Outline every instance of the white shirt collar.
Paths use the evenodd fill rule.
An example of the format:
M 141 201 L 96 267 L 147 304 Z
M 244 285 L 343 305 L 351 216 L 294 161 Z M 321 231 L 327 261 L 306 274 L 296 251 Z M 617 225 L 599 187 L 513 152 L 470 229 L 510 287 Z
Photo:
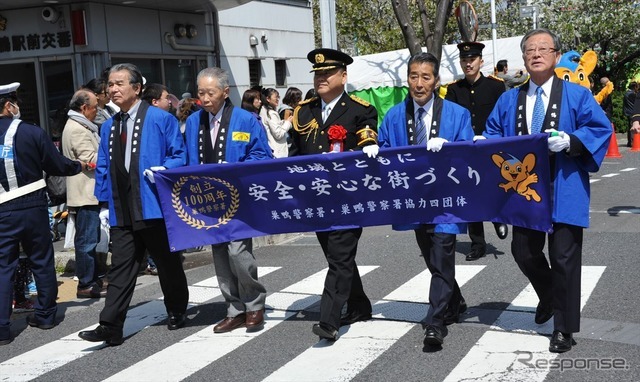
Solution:
M 413 100 L 414 108 L 414 112 L 417 117 L 418 109 L 418 108 L 422 108 L 424 109 L 426 113 L 425 115 L 429 115 L 433 114 L 431 113 L 433 106 L 435 94 L 433 94 L 431 98 L 425 105 L 421 106 L 417 104 L 415 100 Z
M 541 86 L 543 90 L 543 95 L 547 97 L 548 98 L 551 92 L 552 85 L 553 81 L 553 77 L 549 78 L 546 82 L 541 85 L 539 85 L 532 81 L 530 82 L 535 86 L 529 86 L 529 88 L 527 92 L 527 96 L 535 96 L 536 89 Z
M 321 103 L 322 109 L 323 110 L 325 110 L 326 106 L 328 106 L 333 110 L 338 101 L 342 96 L 344 94 L 340 94 L 340 95 L 332 100 L 328 103 L 325 103 L 323 99 Z
M 129 120 L 134 121 L 135 121 L 137 113 L 139 109 L 140 103 L 141 105 L 141 100 L 139 100 L 126 112 L 129 116 Z
M 222 112 L 224 108 L 224 106 L 220 108 L 220 110 L 214 115 L 213 113 L 209 113 L 210 117 L 209 120 L 211 125 L 213 125 L 215 120 L 217 120 L 221 122 Z

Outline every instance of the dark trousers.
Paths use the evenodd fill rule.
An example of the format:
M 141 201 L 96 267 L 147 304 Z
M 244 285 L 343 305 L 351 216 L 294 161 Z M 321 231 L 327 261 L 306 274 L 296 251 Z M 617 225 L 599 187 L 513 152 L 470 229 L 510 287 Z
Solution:
M 430 232 L 426 225 L 418 229 L 414 230 L 416 239 L 431 275 L 429 299 L 430 307 L 424 324 L 444 327 L 444 315 L 449 305 L 456 306 L 462 298 L 460 289 L 455 278 L 455 256 L 456 234 L 451 234 Z
M 467 223 L 469 237 L 472 243 L 471 246 L 471 250 L 478 250 L 486 253 L 486 243 L 484 233 L 484 223 L 482 222 Z
M 528 278 L 541 301 L 552 304 L 554 311 L 554 329 L 567 333 L 580 332 L 581 273 L 581 267 L 583 232 L 583 228 L 567 224 L 553 223 L 554 232 L 548 236 L 549 244 L 549 263 L 543 252 L 545 241 L 547 235 L 543 232 L 513 226 L 512 252 L 515 260 L 523 274 Z
M 53 324 L 57 310 L 56 300 L 58 289 L 54 261 L 54 253 L 49 223 L 48 211 L 46 206 L 40 206 L 21 210 L 0 212 L 0 339 L 8 339 L 10 334 L 10 318 L 12 306 L 13 288 L 13 281 L 19 258 L 19 244 L 23 245 L 23 249 L 27 256 L 38 290 L 38 294 L 35 306 L 35 318 L 39 324 Z
M 472 243 L 470 248 L 473 250 L 478 250 L 486 252 L 486 244 L 484 232 L 484 222 L 474 222 L 472 223 L 467 223 L 469 237 Z M 502 223 L 490 223 L 496 228 Z
M 127 310 L 132 298 L 140 265 L 144 257 L 145 249 L 153 254 L 156 262 L 160 284 L 164 297 L 164 302 L 167 312 L 180 314 L 186 312 L 188 301 L 188 289 L 186 277 L 183 269 L 181 256 L 179 252 L 170 252 L 168 240 L 164 224 L 163 223 L 135 231 L 130 227 L 111 227 L 110 231 L 112 243 L 112 267 L 109 272 L 109 281 L 105 306 L 100 315 L 100 324 L 123 328 Z
M 365 294 L 355 260 L 357 249 L 358 241 L 362 233 L 362 228 L 354 229 L 329 231 L 316 233 L 318 239 L 328 263 L 328 270 L 321 299 L 320 322 L 331 326 L 336 329 L 340 327 L 340 319 L 343 306 L 347 303 L 347 312 L 372 313 L 372 308 L 369 299 Z

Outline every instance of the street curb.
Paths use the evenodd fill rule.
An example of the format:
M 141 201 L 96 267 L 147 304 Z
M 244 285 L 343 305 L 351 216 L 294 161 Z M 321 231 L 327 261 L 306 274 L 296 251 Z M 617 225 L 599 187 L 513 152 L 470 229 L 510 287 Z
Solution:
M 67 273 L 71 273 L 75 272 L 75 255 L 73 250 L 65 250 L 54 251 L 55 267 L 58 272 Z M 304 234 L 300 233 L 288 233 L 284 234 L 270 235 L 253 238 L 253 249 L 261 247 L 281 244 L 295 239 Z M 110 254 L 98 254 L 98 262 L 110 264 Z M 202 254 L 203 250 L 199 252 L 184 252 L 184 256 L 188 257 Z M 208 252 L 210 252 L 210 248 L 208 248 Z M 61 241 L 64 242 L 64 237 Z

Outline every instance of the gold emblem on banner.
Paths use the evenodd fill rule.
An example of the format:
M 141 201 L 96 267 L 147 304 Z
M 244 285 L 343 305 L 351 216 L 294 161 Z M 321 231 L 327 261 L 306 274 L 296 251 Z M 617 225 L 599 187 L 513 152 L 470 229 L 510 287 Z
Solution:
M 172 192 L 172 206 L 177 216 L 186 224 L 197 229 L 206 229 L 217 228 L 228 223 L 234 217 L 238 210 L 240 197 L 237 188 L 230 183 L 222 179 L 213 177 L 187 176 L 183 176 L 173 185 Z M 212 219 L 217 219 L 217 223 L 208 225 L 205 221 L 197 216 L 202 214 L 198 211 L 197 207 L 203 208 L 212 203 L 211 199 L 201 194 L 194 194 L 193 190 L 203 188 L 213 183 L 223 187 L 228 192 L 230 200 L 225 212 L 222 216 Z M 185 210 L 185 205 L 191 209 L 191 213 Z

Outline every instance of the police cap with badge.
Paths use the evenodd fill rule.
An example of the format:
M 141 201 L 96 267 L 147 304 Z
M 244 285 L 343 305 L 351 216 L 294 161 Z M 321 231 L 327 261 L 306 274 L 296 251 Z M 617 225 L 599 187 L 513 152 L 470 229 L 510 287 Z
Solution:
M 330 70 L 337 68 L 341 68 L 346 69 L 347 65 L 353 63 L 353 59 L 346 53 L 336 50 L 328 48 L 318 48 L 320 49 L 315 49 L 308 53 L 307 58 L 313 65 L 311 72 Z
M 13 82 L 13 83 L 5 85 L 0 85 L 0 98 L 8 98 L 12 99 L 17 100 L 17 89 L 19 88 L 20 84 L 19 82 Z
M 482 56 L 482 50 L 484 49 L 485 45 L 481 43 L 477 42 L 464 42 L 457 45 L 459 52 L 460 58 L 473 57 Z

